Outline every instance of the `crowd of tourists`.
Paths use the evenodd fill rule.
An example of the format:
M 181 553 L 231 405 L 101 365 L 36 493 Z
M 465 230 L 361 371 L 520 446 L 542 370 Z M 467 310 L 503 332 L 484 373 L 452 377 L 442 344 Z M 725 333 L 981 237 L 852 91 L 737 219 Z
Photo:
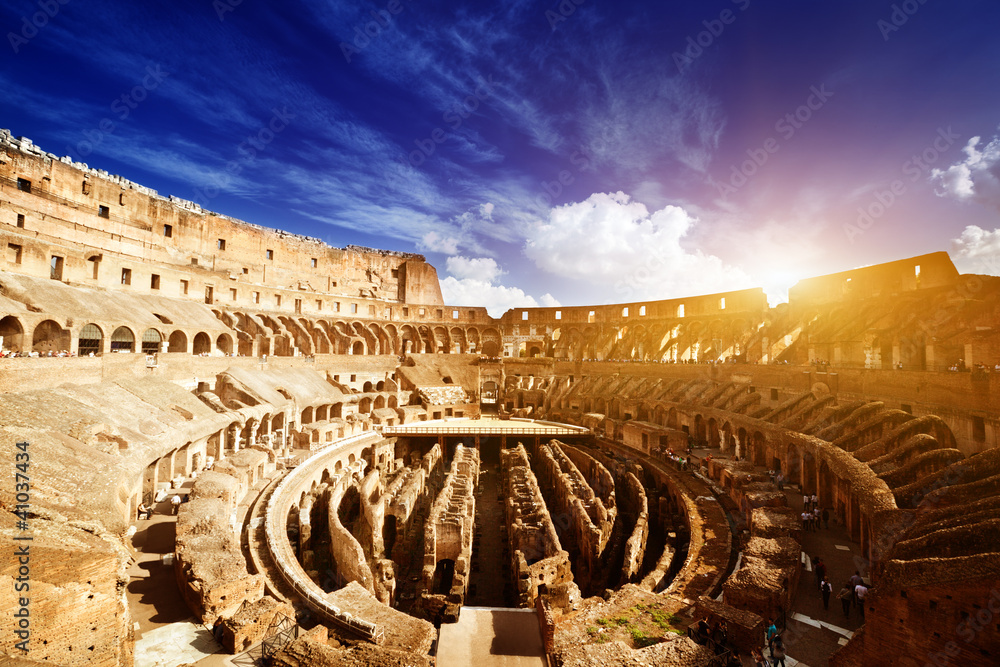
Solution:
M 50 350 L 46 352 L 5 350 L 0 350 L 0 358 L 48 358 L 77 357 L 76 353 L 63 350 L 56 351 Z

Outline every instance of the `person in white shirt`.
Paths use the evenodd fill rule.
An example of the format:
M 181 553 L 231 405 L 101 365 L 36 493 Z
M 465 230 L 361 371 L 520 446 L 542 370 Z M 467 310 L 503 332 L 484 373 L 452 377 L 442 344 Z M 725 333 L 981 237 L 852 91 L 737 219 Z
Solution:
M 862 618 L 865 614 L 865 602 L 864 604 L 865 597 L 869 589 L 861 581 L 855 588 L 855 594 L 858 607 L 860 610 Z

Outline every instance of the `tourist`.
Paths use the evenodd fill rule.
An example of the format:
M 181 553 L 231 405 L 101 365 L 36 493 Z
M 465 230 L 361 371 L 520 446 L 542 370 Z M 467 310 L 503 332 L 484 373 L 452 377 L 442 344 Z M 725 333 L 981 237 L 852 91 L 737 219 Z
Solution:
M 859 584 L 863 583 L 863 579 L 860 574 L 860 573 L 857 569 L 854 574 L 850 577 L 849 581 L 849 585 L 852 592 L 852 597 L 854 605 L 857 606 L 857 602 L 856 589 Z
M 829 530 L 829 522 L 830 514 L 828 508 L 824 508 L 822 511 L 822 519 L 824 523 L 825 528 Z
M 768 617 L 765 641 L 769 646 L 773 637 L 777 634 L 777 630 L 776 625 L 774 620 Z
M 763 655 L 762 651 L 758 649 L 753 649 L 751 652 L 751 657 L 754 663 L 754 667 L 769 667 L 767 662 Z
M 772 665 L 776 666 L 780 663 L 781 667 L 785 667 L 785 651 L 782 639 L 780 634 L 775 634 L 770 641 L 769 645 Z
M 838 594 L 838 599 L 841 600 L 843 612 L 845 619 L 848 619 L 853 598 L 853 592 L 849 582 L 845 582 Z
M 826 565 L 822 562 L 821 557 L 817 556 L 813 559 L 814 571 L 818 586 L 825 580 L 827 571 Z
M 832 591 L 832 586 L 824 575 L 820 584 L 820 588 L 822 596 L 823 601 L 824 609 L 828 611 L 829 607 L 829 602 Z
M 807 512 L 803 511 L 800 515 L 803 531 L 808 531 L 810 527 L 811 519 L 811 515 Z
M 148 520 L 151 516 L 152 510 L 148 507 L 141 501 L 137 510 L 138 518 Z
M 779 471 L 776 476 L 775 480 L 777 487 L 779 491 L 783 491 L 784 480 L 785 480 L 783 473 Z
M 820 528 L 820 524 L 822 513 L 820 508 L 816 507 L 813 511 L 813 518 L 815 529 L 818 531 Z
M 172 515 L 177 515 L 179 507 L 182 501 L 181 497 L 177 493 L 171 497 Z
M 818 497 L 815 493 L 811 495 L 810 500 L 810 506 L 813 510 L 814 509 L 818 508 Z
M 808 494 L 804 494 L 803 497 L 803 508 L 806 512 L 810 509 L 809 505 L 810 501 L 810 497 Z
M 855 587 L 855 595 L 862 619 L 865 615 L 865 605 L 864 601 L 868 591 L 868 590 L 863 581 Z

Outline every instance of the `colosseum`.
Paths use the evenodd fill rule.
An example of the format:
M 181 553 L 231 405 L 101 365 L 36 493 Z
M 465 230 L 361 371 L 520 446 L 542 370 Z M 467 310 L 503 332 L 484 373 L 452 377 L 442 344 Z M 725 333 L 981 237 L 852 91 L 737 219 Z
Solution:
M 4 665 L 279 665 L 747 665 L 777 630 L 794 666 L 1000 665 L 1000 278 L 960 274 L 944 251 L 801 281 L 784 304 L 771 308 L 762 289 L 633 303 L 514 309 L 495 320 L 484 308 L 445 305 L 435 268 L 419 255 L 352 246 L 344 248 L 237 220 L 48 152 L 4 131 L 0 139 L 0 426 L 4 630 L 0 644 Z

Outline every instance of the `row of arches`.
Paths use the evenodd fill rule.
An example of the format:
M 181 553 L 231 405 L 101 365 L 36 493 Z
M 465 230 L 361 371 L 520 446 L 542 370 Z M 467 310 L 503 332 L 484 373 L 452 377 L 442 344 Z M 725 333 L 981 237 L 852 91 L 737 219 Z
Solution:
M 498 357 L 501 347 L 501 335 L 496 327 L 459 326 L 447 327 L 442 325 L 402 324 L 336 319 L 297 317 L 259 313 L 215 311 L 217 317 L 237 333 L 239 354 L 244 355 L 271 354 L 277 356 L 291 356 L 297 352 L 304 355 L 327 354 L 356 355 L 399 355 L 426 353 L 476 353 Z
M 751 349 L 758 349 L 760 321 L 749 321 L 743 316 L 705 320 L 672 320 L 663 322 L 579 327 L 571 326 L 562 331 L 557 330 L 552 334 L 551 356 L 573 360 L 604 359 L 662 362 L 718 361 L 733 357 L 745 357 Z
M 147 354 L 170 352 L 201 354 L 214 353 L 233 354 L 233 338 L 224 332 L 213 339 L 207 332 L 197 332 L 190 340 L 188 332 L 178 329 L 168 334 L 156 328 L 148 328 L 140 332 L 128 326 L 118 326 L 109 332 L 96 323 L 88 323 L 82 326 L 77 333 L 51 319 L 41 321 L 29 332 L 16 316 L 8 315 L 0 319 L 0 342 L 4 350 L 15 352 L 64 353 L 76 352 L 80 356 L 98 356 L 105 353 L 140 352 Z

